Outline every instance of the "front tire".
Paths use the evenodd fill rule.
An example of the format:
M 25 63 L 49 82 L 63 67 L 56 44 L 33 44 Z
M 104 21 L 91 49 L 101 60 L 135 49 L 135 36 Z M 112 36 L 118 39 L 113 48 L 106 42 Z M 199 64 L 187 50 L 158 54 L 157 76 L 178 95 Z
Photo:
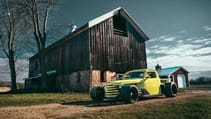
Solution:
M 93 101 L 103 101 L 104 97 L 104 88 L 102 87 L 95 87 L 91 89 L 90 93 L 90 97 L 91 97 Z
M 122 86 L 121 92 L 121 96 L 126 103 L 133 103 L 137 101 L 138 101 L 139 97 L 137 88 L 134 86 L 124 86 L 123 88 Z
M 167 83 L 165 84 L 164 95 L 167 97 L 175 97 L 177 94 L 177 86 L 173 83 Z

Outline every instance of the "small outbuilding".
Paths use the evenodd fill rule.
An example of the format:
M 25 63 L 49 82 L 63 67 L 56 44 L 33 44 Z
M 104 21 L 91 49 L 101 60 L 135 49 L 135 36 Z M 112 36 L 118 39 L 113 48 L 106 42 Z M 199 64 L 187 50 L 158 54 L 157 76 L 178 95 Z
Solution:
M 188 73 L 189 73 L 186 69 L 181 66 L 177 66 L 173 67 L 163 68 L 158 64 L 156 66 L 156 70 L 157 70 L 159 75 L 161 78 L 164 77 L 170 77 L 173 82 L 175 82 L 178 88 L 185 88 L 189 86 Z

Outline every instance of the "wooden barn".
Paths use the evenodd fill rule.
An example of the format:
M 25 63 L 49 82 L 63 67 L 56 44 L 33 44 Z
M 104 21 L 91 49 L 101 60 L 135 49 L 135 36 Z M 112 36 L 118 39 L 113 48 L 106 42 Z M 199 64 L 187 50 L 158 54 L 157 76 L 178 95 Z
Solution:
M 185 69 L 183 67 L 179 66 L 164 68 L 162 68 L 159 64 L 157 65 L 156 66 L 156 70 L 158 71 L 159 75 L 161 78 L 164 77 L 171 77 L 171 80 L 176 83 L 177 87 L 180 88 L 185 88 L 189 86 L 188 74 L 189 72 Z
M 47 72 L 46 72 L 48 76 L 47 81 L 48 89 L 53 90 L 73 91 L 80 92 L 88 92 L 92 87 L 102 85 L 115 79 L 117 73 L 121 73 L 125 72 L 129 70 L 141 68 L 147 68 L 146 56 L 145 41 L 150 40 L 146 35 L 124 9 L 120 7 L 109 12 L 97 18 L 90 21 L 81 27 L 77 29 L 60 40 L 47 47 L 46 52 L 46 60 Z M 29 59 L 29 78 L 25 82 L 25 89 L 40 89 L 42 85 L 41 80 L 40 68 L 39 64 L 38 55 L 36 54 Z

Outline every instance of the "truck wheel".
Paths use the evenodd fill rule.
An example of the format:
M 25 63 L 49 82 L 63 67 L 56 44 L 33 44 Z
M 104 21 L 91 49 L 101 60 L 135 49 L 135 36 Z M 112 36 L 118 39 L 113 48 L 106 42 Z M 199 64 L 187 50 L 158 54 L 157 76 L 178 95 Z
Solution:
M 177 94 L 177 88 L 175 84 L 173 83 L 166 83 L 165 86 L 164 95 L 167 97 L 175 97 Z
M 136 87 L 134 86 L 131 87 L 130 86 L 126 93 L 127 95 L 124 97 L 123 98 L 126 103 L 133 103 L 137 101 L 138 101 L 139 96 L 138 95 L 138 91 Z
M 91 89 L 90 93 L 90 97 L 91 97 L 93 101 L 103 101 L 104 97 L 104 88 L 102 87 L 95 87 Z

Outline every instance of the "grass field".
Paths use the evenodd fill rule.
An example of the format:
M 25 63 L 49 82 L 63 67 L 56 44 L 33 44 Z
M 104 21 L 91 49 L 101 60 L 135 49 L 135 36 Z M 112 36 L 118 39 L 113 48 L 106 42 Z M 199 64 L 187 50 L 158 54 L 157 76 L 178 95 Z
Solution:
M 13 106 L 20 106 L 35 105 L 42 104 L 59 103 L 73 102 L 82 101 L 88 101 L 92 100 L 90 99 L 88 94 L 74 93 L 28 93 L 24 94 L 24 93 L 22 94 L 0 94 L 0 107 Z
M 128 108 L 122 108 L 118 110 L 114 110 L 110 111 L 106 110 L 100 110 L 96 112 L 87 114 L 80 115 L 80 117 L 84 118 L 103 119 L 210 119 L 211 117 L 211 97 L 207 98 L 208 97 L 204 98 L 198 98 L 191 100 L 183 102 L 178 103 L 163 104 L 157 105 L 153 105 L 153 107 L 148 105 L 146 105 L 142 107 L 135 107 L 135 106 Z
M 98 110 L 92 111 L 88 113 L 81 113 L 77 114 L 74 118 L 81 118 L 114 119 L 138 119 L 142 118 L 147 119 L 172 119 L 170 118 L 177 119 L 211 119 L 211 95 L 207 96 L 204 96 L 191 98 L 187 100 L 176 100 L 177 98 L 174 99 L 177 101 L 171 101 L 171 103 L 163 101 L 165 98 L 161 100 L 158 104 L 153 102 L 153 99 L 151 100 L 148 101 L 150 104 L 145 105 L 144 101 L 141 101 L 134 104 L 123 104 L 115 106 L 112 110 L 104 109 L 103 107 Z M 11 93 L 0 94 L 0 108 L 14 106 L 25 106 L 43 104 L 58 103 L 63 104 L 67 103 L 69 105 L 73 105 L 82 102 L 86 102 L 90 103 L 91 101 L 89 94 L 73 93 L 20 93 Z M 188 92 L 205 90 L 211 90 L 211 85 L 202 85 L 200 86 L 191 86 L 188 88 L 183 89 L 179 89 L 179 95 L 185 95 L 184 92 Z M 85 107 L 86 104 L 79 104 Z M 160 99 L 154 99 L 155 101 Z
M 0 107 L 11 106 L 22 106 L 33 105 L 42 104 L 59 103 L 75 102 L 80 101 L 91 101 L 89 94 L 75 93 L 27 93 L 23 92 L 19 91 L 21 92 L 13 93 L 0 94 Z M 187 88 L 181 89 L 178 90 L 179 93 L 184 92 L 186 92 L 196 90 L 211 90 L 211 85 L 194 85 L 196 86 L 191 86 Z

